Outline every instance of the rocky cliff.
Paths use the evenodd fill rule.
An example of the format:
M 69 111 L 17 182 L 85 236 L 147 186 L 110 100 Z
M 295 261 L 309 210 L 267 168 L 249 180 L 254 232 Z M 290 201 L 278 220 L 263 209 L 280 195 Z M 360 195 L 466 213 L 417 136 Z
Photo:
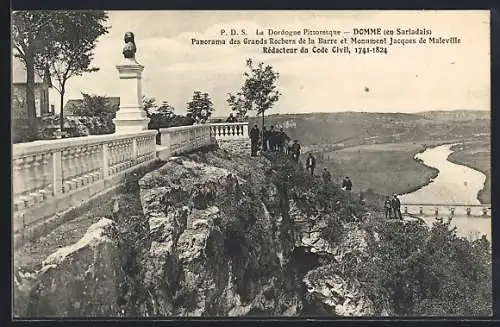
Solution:
M 380 211 L 358 195 L 345 193 L 336 185 L 308 177 L 301 168 L 279 154 L 251 158 L 245 148 L 237 145 L 226 144 L 221 148 L 209 148 L 171 159 L 160 168 L 146 174 L 130 192 L 119 196 L 114 200 L 113 216 L 104 218 L 92 226 L 77 244 L 61 249 L 46 259 L 41 269 L 33 273 L 17 274 L 15 282 L 15 313 L 19 316 L 204 316 L 283 315 L 376 316 L 395 314 L 390 288 L 378 280 L 371 268 L 383 264 L 382 255 L 375 254 L 380 245 L 380 238 L 392 236 L 380 228 Z

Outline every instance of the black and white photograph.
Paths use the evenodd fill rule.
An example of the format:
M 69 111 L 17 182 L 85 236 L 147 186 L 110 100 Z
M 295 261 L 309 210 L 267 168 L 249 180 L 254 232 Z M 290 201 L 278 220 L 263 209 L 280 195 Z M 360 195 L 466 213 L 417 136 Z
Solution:
M 116 10 L 26 10 L 11 12 L 12 240 L 12 319 L 67 318 L 151 318 L 270 317 L 377 318 L 493 317 L 492 258 L 490 10 L 289 10 L 262 11 Z

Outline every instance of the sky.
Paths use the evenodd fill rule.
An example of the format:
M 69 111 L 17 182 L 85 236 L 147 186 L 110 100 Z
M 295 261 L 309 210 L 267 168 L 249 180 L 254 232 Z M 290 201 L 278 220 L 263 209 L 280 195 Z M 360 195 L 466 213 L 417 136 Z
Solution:
M 159 102 L 167 101 L 174 107 L 177 114 L 185 114 L 186 104 L 197 90 L 208 93 L 212 99 L 215 109 L 214 116 L 226 116 L 231 111 L 226 101 L 228 92 L 236 93 L 244 82 L 245 60 L 249 58 L 270 65 L 281 74 L 277 85 L 282 95 L 269 113 L 335 112 L 342 111 L 391 112 L 409 112 L 463 109 L 490 110 L 490 60 L 489 15 L 488 11 L 418 12 L 347 11 L 196 11 L 109 11 L 109 33 L 99 38 L 93 63 L 100 71 L 69 79 L 66 100 L 81 98 L 81 92 L 99 95 L 120 96 L 119 77 L 115 65 L 122 63 L 123 34 L 128 31 L 134 32 L 137 49 L 136 60 L 145 67 L 143 74 L 143 93 Z M 191 46 L 191 38 L 212 39 L 219 37 L 221 29 L 245 29 L 253 34 L 255 29 L 296 30 L 305 28 L 324 30 L 352 31 L 355 27 L 408 28 L 431 28 L 434 36 L 456 36 L 461 38 L 461 44 L 444 46 L 432 45 L 403 45 L 391 48 L 389 55 L 355 55 L 310 54 L 304 55 L 276 54 L 263 54 L 261 46 Z M 59 94 L 52 89 L 50 101 L 59 110 Z

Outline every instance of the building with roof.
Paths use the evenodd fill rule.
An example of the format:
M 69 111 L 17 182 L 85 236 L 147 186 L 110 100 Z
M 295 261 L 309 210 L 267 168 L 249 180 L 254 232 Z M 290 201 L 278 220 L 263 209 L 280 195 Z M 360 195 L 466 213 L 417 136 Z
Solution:
M 12 66 L 11 111 L 13 119 L 26 119 L 27 115 L 26 98 L 27 74 L 25 66 L 18 58 L 12 57 Z M 45 79 L 35 71 L 35 105 L 37 118 L 52 112 L 49 103 L 49 99 L 50 77 L 47 75 Z

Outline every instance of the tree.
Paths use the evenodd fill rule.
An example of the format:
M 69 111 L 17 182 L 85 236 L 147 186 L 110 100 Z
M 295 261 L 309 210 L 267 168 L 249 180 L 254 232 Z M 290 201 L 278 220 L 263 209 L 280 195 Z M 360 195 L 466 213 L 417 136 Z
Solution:
M 144 109 L 146 113 L 148 118 L 150 118 L 149 114 L 150 110 L 157 107 L 157 106 L 155 98 L 148 98 L 147 96 L 143 95 L 142 97 L 143 111 Z
M 94 56 L 93 52 L 96 46 L 97 40 L 100 36 L 108 33 L 108 27 L 102 25 L 108 20 L 108 15 L 103 11 L 93 11 L 52 11 L 48 16 L 48 23 L 51 34 L 51 41 L 46 43 L 39 55 L 39 60 L 35 63 L 40 68 L 47 69 L 56 82 L 53 86 L 60 94 L 60 125 L 62 130 L 64 126 L 64 117 L 63 108 L 67 82 L 71 77 L 80 76 L 84 73 L 99 71 L 99 68 L 90 66 Z
M 205 123 L 212 114 L 214 110 L 212 101 L 207 93 L 203 93 L 203 94 L 199 91 L 195 91 L 192 99 L 187 105 L 187 117 L 191 119 L 197 123 Z
M 236 96 L 229 93 L 228 92 L 228 97 L 226 100 L 239 121 L 242 121 L 248 118 L 247 113 L 249 109 L 251 106 L 249 102 L 250 101 L 246 101 L 240 96 Z
M 35 96 L 34 92 L 36 67 L 40 67 L 37 63 L 40 59 L 39 55 L 42 49 L 46 48 L 52 41 L 50 25 L 50 15 L 44 11 L 17 11 L 12 13 L 12 38 L 14 54 L 20 61 L 24 63 L 26 70 L 26 108 L 30 134 L 28 137 L 31 141 L 36 136 L 36 119 Z
M 262 114 L 262 129 L 264 126 L 264 116 L 266 111 L 268 110 L 278 101 L 281 94 L 277 89 L 276 83 L 279 77 L 279 73 L 274 71 L 271 65 L 266 65 L 262 62 L 255 66 L 252 59 L 247 59 L 246 64 L 250 71 L 243 74 L 246 78 L 241 90 L 234 95 L 229 92 L 227 101 L 232 108 L 239 116 L 246 115 L 247 111 L 257 111 L 257 115 Z
M 161 105 L 150 108 L 147 112 L 148 118 L 150 118 L 149 129 L 156 129 L 170 127 L 171 123 L 176 116 L 174 112 L 174 107 L 170 105 L 167 101 L 163 101 Z
M 112 118 L 116 117 L 116 112 L 119 108 L 117 104 L 112 104 L 109 97 L 105 96 L 92 95 L 88 94 L 82 92 L 83 104 L 74 109 L 74 114 L 78 116 L 98 116 L 100 117 L 105 116 L 109 116 Z

